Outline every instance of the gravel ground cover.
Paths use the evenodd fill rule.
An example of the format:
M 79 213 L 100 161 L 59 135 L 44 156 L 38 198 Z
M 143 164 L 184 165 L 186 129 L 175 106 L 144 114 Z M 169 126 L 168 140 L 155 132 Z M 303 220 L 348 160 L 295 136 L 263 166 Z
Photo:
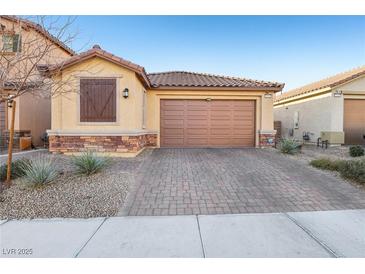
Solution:
M 85 218 L 107 216 L 114 216 L 118 212 L 124 201 L 128 191 L 128 187 L 134 182 L 134 175 L 145 157 L 151 152 L 147 150 L 135 158 L 113 158 L 111 164 L 101 172 L 88 177 L 75 174 L 73 168 L 70 164 L 70 156 L 58 155 L 52 155 L 47 152 L 43 151 L 24 155 L 22 157 L 30 158 L 37 157 L 47 157 L 55 162 L 61 174 L 55 182 L 44 187 L 32 188 L 24 186 L 21 178 L 14 180 L 12 187 L 3 191 L 0 195 L 0 219 L 41 218 L 66 217 Z M 2 164 L 7 159 L 1 159 Z
M 294 155 L 285 155 L 288 157 L 302 161 L 308 162 L 314 159 L 323 158 L 338 159 L 353 160 L 357 159 L 355 160 L 365 159 L 365 156 L 359 157 L 351 157 L 349 154 L 349 146 L 337 146 L 329 147 L 326 149 L 319 147 L 315 145 L 303 145 L 301 152 Z
M 358 160 L 365 159 L 365 156 L 359 157 L 351 157 L 349 154 L 349 146 L 333 146 L 326 149 L 319 147 L 315 145 L 303 145 L 301 152 L 294 155 L 282 154 L 283 156 L 299 161 L 306 163 L 311 168 L 317 172 L 320 172 L 324 174 L 330 174 L 333 176 L 340 178 L 355 187 L 360 189 L 365 190 L 365 185 L 360 184 L 355 182 L 351 180 L 342 178 L 339 172 L 326 170 L 320 170 L 316 168 L 309 165 L 310 161 L 315 159 L 324 158 L 328 158 L 334 160 Z M 276 149 L 276 153 L 280 153 L 280 151 Z

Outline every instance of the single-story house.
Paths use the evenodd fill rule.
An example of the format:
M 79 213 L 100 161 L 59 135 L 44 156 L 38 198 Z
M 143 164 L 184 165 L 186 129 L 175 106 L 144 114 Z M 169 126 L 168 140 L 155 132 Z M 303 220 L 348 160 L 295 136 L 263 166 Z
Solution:
M 64 88 L 63 96 L 52 97 L 52 126 L 48 132 L 51 152 L 74 153 L 89 149 L 110 154 L 122 153 L 133 156 L 137 154 L 146 146 L 161 147 L 195 148 L 206 147 L 259 147 L 270 146 L 274 143 L 275 133 L 273 126 L 273 96 L 275 92 L 281 91 L 284 85 L 280 83 L 181 71 L 175 71 L 147 74 L 143 67 L 118 57 L 101 49 L 97 44 L 92 49 L 73 57 L 62 63 L 49 67 L 48 72 L 55 77 L 69 78 L 72 85 Z
M 301 140 L 305 139 L 310 142 L 316 142 L 319 137 L 328 141 L 333 144 L 365 144 L 365 66 L 348 71 L 330 77 L 284 93 L 276 96 L 274 100 L 274 115 L 275 121 L 281 121 L 282 137 L 290 137 Z

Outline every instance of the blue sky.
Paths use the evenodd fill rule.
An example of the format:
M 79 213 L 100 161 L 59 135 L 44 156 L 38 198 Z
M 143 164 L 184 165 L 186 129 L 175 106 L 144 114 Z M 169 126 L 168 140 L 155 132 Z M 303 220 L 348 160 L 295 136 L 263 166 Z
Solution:
M 114 54 L 144 66 L 148 72 L 156 72 L 174 70 L 181 70 L 211 73 L 251 78 L 261 80 L 272 80 L 286 83 L 285 91 L 354 67 L 365 65 L 365 16 L 178 16 L 78 16 L 73 26 L 79 33 L 78 38 L 72 45 L 75 50 L 84 50 L 95 44 Z

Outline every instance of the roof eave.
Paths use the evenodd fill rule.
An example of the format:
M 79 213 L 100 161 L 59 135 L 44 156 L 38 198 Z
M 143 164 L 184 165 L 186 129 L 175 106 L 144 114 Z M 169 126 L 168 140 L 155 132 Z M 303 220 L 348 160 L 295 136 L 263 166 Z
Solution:
M 205 86 L 156 86 L 151 86 L 151 90 L 172 90 L 170 89 L 177 90 L 215 90 L 219 91 L 223 90 L 242 91 L 269 91 L 278 92 L 282 90 L 284 86 L 280 87 L 225 87 Z
M 297 95 L 295 95 L 288 97 L 276 100 L 274 98 L 274 105 L 279 105 L 296 101 L 310 97 L 319 95 L 330 92 L 333 88 L 334 87 L 328 86 L 318 89 L 309 91 L 308 92 Z
M 48 39 L 54 43 L 60 48 L 65 51 L 72 56 L 78 55 L 77 54 L 77 53 L 69 47 L 59 40 L 46 30 L 40 26 L 39 26 L 35 23 L 21 18 L 7 15 L 0 15 L 1 18 L 14 22 L 20 21 L 28 27 L 41 34 Z
M 133 66 L 129 66 L 111 58 L 97 51 L 93 51 L 93 52 L 84 55 L 79 58 L 76 58 L 79 56 L 74 56 L 75 60 L 68 62 L 67 60 L 63 63 L 61 63 L 52 67 L 49 67 L 48 71 L 50 74 L 54 74 L 77 64 L 84 61 L 97 57 L 108 61 L 113 63 L 117 65 L 128 69 L 136 73 L 138 77 L 146 88 L 150 88 L 150 82 L 143 68 L 140 70 L 137 69 Z

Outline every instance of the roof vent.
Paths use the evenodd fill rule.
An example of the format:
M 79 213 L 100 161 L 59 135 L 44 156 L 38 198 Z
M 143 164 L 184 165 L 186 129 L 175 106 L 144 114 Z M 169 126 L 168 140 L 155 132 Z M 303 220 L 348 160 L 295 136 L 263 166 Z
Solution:
M 100 49 L 102 48 L 98 45 L 96 43 L 93 47 L 93 49 Z

